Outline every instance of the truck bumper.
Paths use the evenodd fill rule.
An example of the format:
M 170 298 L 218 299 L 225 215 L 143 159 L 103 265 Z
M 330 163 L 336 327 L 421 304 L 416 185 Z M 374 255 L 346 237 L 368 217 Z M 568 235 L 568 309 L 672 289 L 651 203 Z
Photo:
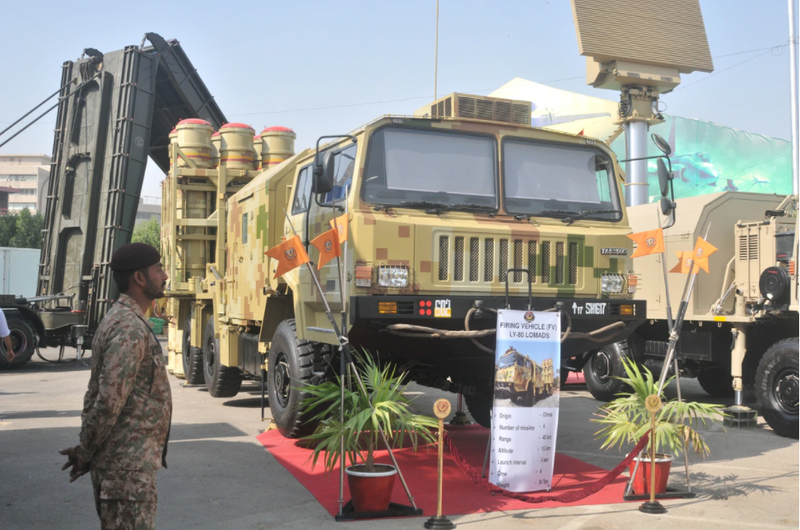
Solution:
M 350 322 L 351 326 L 351 340 L 357 336 L 376 348 L 382 349 L 403 343 L 405 338 L 388 333 L 388 326 L 399 323 L 413 324 L 445 330 L 465 330 L 465 318 L 469 310 L 479 305 L 483 308 L 470 319 L 469 326 L 471 330 L 496 328 L 496 313 L 485 309 L 502 309 L 506 305 L 504 297 L 456 296 L 356 296 L 351 298 Z M 533 311 L 562 310 L 562 333 L 569 324 L 572 335 L 562 344 L 562 357 L 571 357 L 600 347 L 605 344 L 623 340 L 646 319 L 646 302 L 642 300 L 551 298 L 534 298 L 532 304 Z M 462 339 L 450 340 L 415 338 L 411 341 L 424 341 L 440 350 L 450 350 L 456 342 L 463 350 L 469 348 L 470 341 Z M 512 310 L 528 310 L 528 297 L 513 297 L 508 300 Z M 617 322 L 623 323 L 609 332 L 599 334 L 596 338 L 601 340 L 592 340 L 580 335 L 591 332 Z M 483 339 L 482 344 L 493 348 L 494 339 Z M 374 334 L 383 335 L 384 340 L 375 340 Z M 389 337 L 393 337 L 391 345 L 386 342 Z

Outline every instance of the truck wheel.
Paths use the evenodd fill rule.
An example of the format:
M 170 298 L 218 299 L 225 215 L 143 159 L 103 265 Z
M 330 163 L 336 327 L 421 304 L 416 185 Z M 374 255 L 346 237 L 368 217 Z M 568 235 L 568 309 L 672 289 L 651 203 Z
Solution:
M 182 348 L 183 363 L 184 369 L 185 379 L 188 384 L 197 385 L 205 383 L 203 362 L 204 360 L 203 352 L 200 348 L 192 347 L 190 343 L 191 332 L 190 327 L 192 322 L 188 318 L 184 324 Z
M 493 397 L 491 393 L 478 393 L 471 395 L 465 395 L 464 398 L 468 410 L 476 422 L 483 427 L 489 428 L 491 424 L 491 410 L 493 401 Z
M 534 387 L 532 383 L 530 383 L 526 395 L 525 402 L 525 406 L 530 407 L 534 406 L 536 394 Z
M 584 376 L 587 387 L 594 398 L 600 401 L 607 402 L 613 400 L 616 394 L 626 390 L 626 386 L 617 378 L 626 376 L 622 359 L 628 356 L 628 347 L 626 342 L 618 342 L 606 345 L 594 352 L 583 369 Z
M 204 379 L 209 393 L 212 397 L 218 398 L 233 397 L 238 393 L 242 382 L 242 376 L 240 370 L 234 367 L 228 367 L 220 364 L 219 354 L 220 350 L 220 341 L 215 337 L 213 321 L 210 317 L 206 326 L 204 335 L 203 350 Z
M 729 364 L 723 363 L 722 365 L 706 370 L 700 372 L 697 377 L 699 384 L 709 396 L 720 398 L 732 397 L 734 393 L 732 384 L 733 378 L 731 374 L 731 368 Z
M 317 423 L 306 422 L 311 415 L 303 415 L 299 409 L 300 401 L 311 396 L 299 389 L 312 383 L 314 359 L 314 344 L 309 341 L 297 339 L 296 324 L 294 318 L 280 323 L 274 334 L 268 355 L 268 366 L 267 381 L 269 404 L 273 419 L 281 434 L 287 438 L 298 438 L 312 433 Z
M 756 395 L 759 411 L 773 430 L 781 436 L 798 439 L 798 337 L 781 340 L 769 347 L 763 356 L 759 364 L 756 376 Z
M 18 369 L 25 365 L 31 358 L 36 348 L 36 336 L 29 323 L 18 315 L 13 313 L 7 315 L 7 322 L 13 349 L 16 357 L 10 362 L 7 362 L 4 345 L 0 350 L 0 369 Z

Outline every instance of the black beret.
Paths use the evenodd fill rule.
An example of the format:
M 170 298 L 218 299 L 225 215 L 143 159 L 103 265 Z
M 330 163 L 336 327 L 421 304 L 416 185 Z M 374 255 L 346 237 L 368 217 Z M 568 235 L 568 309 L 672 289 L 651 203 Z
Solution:
M 115 251 L 110 262 L 110 268 L 114 271 L 133 271 L 146 268 L 159 262 L 161 257 L 158 251 L 150 245 L 143 243 L 131 243 L 122 246 Z

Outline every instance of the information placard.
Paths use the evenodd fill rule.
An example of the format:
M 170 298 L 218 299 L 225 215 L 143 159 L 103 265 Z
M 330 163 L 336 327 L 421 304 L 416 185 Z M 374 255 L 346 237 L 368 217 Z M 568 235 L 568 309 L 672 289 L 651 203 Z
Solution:
M 552 481 L 559 408 L 560 358 L 560 313 L 499 310 L 498 314 L 493 413 L 489 482 L 512 492 L 524 492 L 550 489 Z

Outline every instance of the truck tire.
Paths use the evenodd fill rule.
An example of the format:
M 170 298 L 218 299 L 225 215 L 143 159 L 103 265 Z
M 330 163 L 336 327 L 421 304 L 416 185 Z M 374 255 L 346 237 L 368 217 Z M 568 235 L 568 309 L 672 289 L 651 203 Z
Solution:
M 202 349 L 191 346 L 190 342 L 191 332 L 191 322 L 188 318 L 184 324 L 183 332 L 182 353 L 185 379 L 188 384 L 199 385 L 205 383 L 204 370 L 204 357 Z
M 317 424 L 306 421 L 312 414 L 303 415 L 299 409 L 300 402 L 309 396 L 299 388 L 312 384 L 314 359 L 314 344 L 309 341 L 297 339 L 295 319 L 280 322 L 273 336 L 268 356 L 267 384 L 269 404 L 273 419 L 281 434 L 287 438 L 298 438 L 312 433 Z
M 0 349 L 0 369 L 18 369 L 24 366 L 31 358 L 35 351 L 37 338 L 31 326 L 26 320 L 16 313 L 11 313 L 6 316 L 12 344 L 15 354 L 15 358 L 10 362 L 6 361 L 5 348 Z
M 476 422 L 483 427 L 489 428 L 491 424 L 491 410 L 493 401 L 493 397 L 491 393 L 478 393 L 471 395 L 465 395 L 464 398 L 468 410 Z
M 594 352 L 583 368 L 584 378 L 588 389 L 594 398 L 600 401 L 607 402 L 615 399 L 615 395 L 629 389 L 617 378 L 626 376 L 622 359 L 628 357 L 628 347 L 626 342 L 618 342 L 606 345 Z
M 706 370 L 701 371 L 697 377 L 699 384 L 708 395 L 713 397 L 720 398 L 732 397 L 734 393 L 732 384 L 733 378 L 731 374 L 731 368 L 729 364 L 723 363 L 722 365 Z
M 779 436 L 798 439 L 798 337 L 781 340 L 770 346 L 764 354 L 759 364 L 756 376 L 756 396 L 760 413 L 771 427 Z
M 215 337 L 214 328 L 212 317 L 208 321 L 205 329 L 203 345 L 203 353 L 204 379 L 209 393 L 212 397 L 219 398 L 232 397 L 239 393 L 242 381 L 242 376 L 240 370 L 235 367 L 227 367 L 219 363 L 220 340 Z

